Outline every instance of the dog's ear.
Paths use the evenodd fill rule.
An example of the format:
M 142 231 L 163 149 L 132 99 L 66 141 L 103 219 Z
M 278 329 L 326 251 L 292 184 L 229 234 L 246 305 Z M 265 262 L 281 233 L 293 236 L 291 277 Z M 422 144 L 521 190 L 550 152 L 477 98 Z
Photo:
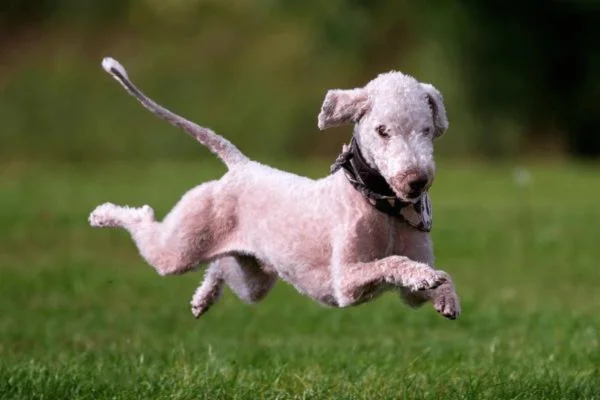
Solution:
M 430 107 L 432 111 L 434 126 L 434 138 L 438 138 L 444 134 L 448 128 L 449 125 L 443 100 L 441 93 L 433 86 L 429 84 L 425 83 L 421 83 L 427 95 L 427 99 Z
M 318 119 L 318 127 L 322 130 L 339 125 L 358 122 L 363 115 L 368 111 L 369 103 L 368 95 L 365 89 L 360 88 L 358 89 L 341 90 L 337 89 L 328 91 L 322 106 Z

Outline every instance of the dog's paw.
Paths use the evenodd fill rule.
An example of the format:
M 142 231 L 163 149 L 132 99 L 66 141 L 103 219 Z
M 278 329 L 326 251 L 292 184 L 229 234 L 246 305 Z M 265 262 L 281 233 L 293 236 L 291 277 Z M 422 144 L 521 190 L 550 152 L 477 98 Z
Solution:
M 200 302 L 195 302 L 193 301 L 189 304 L 191 304 L 191 311 L 194 317 L 194 318 L 198 319 L 199 318 L 207 312 L 210 308 L 211 304 L 204 304 Z
M 203 315 L 217 302 L 221 295 L 223 290 L 223 281 L 219 279 L 215 280 L 208 279 L 197 289 L 190 303 L 191 307 L 191 311 L 195 318 L 198 318 Z
M 420 291 L 434 289 L 438 287 L 446 281 L 446 274 L 428 267 L 422 267 L 406 278 L 403 286 L 407 287 L 410 291 Z
M 104 203 L 96 208 L 90 215 L 88 219 L 91 226 L 94 227 L 110 227 L 119 226 L 118 222 L 117 213 L 120 207 L 115 205 L 111 203 Z
M 106 203 L 97 207 L 89 216 L 89 222 L 92 227 L 121 227 L 125 225 L 138 223 L 147 220 L 154 220 L 154 212 L 152 208 L 146 205 L 140 208 L 135 208 L 118 206 L 111 203 Z
M 433 300 L 433 304 L 436 311 L 440 314 L 446 318 L 453 320 L 457 319 L 461 313 L 460 302 L 458 297 L 456 293 L 452 288 L 447 290 L 440 290 L 435 296 Z

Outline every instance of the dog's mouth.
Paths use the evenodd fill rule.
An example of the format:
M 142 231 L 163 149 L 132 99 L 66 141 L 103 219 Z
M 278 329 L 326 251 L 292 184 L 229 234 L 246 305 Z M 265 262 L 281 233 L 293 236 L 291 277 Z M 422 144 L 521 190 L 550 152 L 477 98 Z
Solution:
M 427 178 L 411 179 L 407 179 L 404 176 L 399 179 L 392 179 L 388 184 L 396 196 L 401 200 L 405 202 L 412 203 L 418 202 L 429 189 L 431 185 L 431 181 Z
M 418 193 L 414 192 L 409 192 L 407 193 L 402 191 L 398 191 L 394 187 L 393 190 L 397 198 L 404 202 L 411 203 L 415 203 L 419 201 L 425 193 L 425 191 L 419 192 Z
M 423 195 L 426 192 L 422 191 L 418 191 L 420 192 L 410 192 L 406 195 L 406 199 L 410 201 L 416 201 L 420 199 Z

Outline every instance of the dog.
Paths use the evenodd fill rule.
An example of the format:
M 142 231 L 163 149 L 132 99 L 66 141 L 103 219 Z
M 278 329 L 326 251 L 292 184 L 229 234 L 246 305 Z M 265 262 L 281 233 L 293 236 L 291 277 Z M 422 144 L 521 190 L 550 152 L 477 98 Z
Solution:
M 252 304 L 264 298 L 279 278 L 293 285 L 298 291 L 327 306 L 344 307 L 359 305 L 386 291 L 396 290 L 409 306 L 417 307 L 429 301 L 440 314 L 449 319 L 456 319 L 460 313 L 459 301 L 450 274 L 433 268 L 433 251 L 429 232 L 431 228 L 431 208 L 428 192 L 434 178 L 433 141 L 446 133 L 448 122 L 442 96 L 433 86 L 397 71 L 381 74 L 361 88 L 328 90 L 318 117 L 318 126 L 321 130 L 344 124 L 354 124 L 353 139 L 334 163 L 331 175 L 315 180 L 278 170 L 251 160 L 229 141 L 209 129 L 189 121 L 160 106 L 140 91 L 130 80 L 124 67 L 113 58 L 104 58 L 102 65 L 125 89 L 155 115 L 182 129 L 206 147 L 224 162 L 229 170 L 218 180 L 203 183 L 187 192 L 161 222 L 157 220 L 150 206 L 135 208 L 107 203 L 98 206 L 89 217 L 90 226 L 123 228 L 130 233 L 142 257 L 161 275 L 182 274 L 209 263 L 203 282 L 194 293 L 191 303 L 192 313 L 197 318 L 207 312 L 218 299 L 225 284 L 242 300 Z

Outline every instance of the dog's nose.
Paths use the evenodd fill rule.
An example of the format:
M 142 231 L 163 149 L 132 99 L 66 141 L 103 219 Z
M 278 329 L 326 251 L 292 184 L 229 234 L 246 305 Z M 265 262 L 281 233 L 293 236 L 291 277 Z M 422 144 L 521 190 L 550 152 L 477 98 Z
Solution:
M 427 178 L 422 176 L 418 176 L 408 181 L 410 182 L 407 182 L 409 189 L 410 189 L 409 194 L 410 197 L 415 197 L 422 193 L 428 182 Z

